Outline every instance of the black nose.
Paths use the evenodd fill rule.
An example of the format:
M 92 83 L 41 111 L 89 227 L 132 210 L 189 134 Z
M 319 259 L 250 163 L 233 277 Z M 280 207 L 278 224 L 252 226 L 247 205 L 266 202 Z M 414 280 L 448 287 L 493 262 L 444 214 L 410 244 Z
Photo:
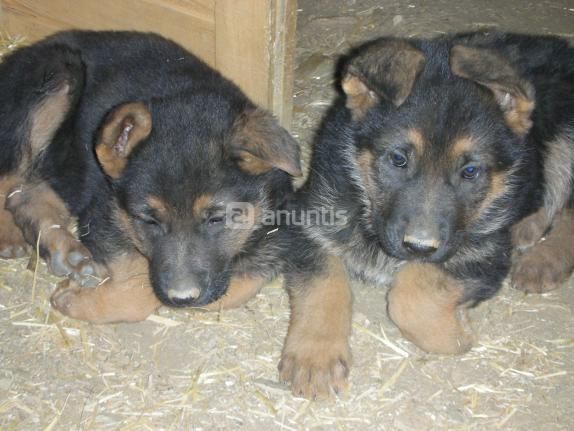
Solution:
M 417 257 L 427 257 L 431 255 L 437 251 L 439 242 L 434 239 L 419 238 L 412 236 L 406 235 L 403 240 L 403 247 L 411 254 Z

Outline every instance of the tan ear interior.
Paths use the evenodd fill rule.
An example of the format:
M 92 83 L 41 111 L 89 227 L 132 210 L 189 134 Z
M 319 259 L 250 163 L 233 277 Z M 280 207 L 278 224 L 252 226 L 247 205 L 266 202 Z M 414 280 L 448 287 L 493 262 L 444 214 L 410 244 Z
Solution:
M 361 50 L 355 57 L 350 59 L 342 78 L 341 87 L 347 98 L 347 105 L 355 119 L 364 116 L 368 110 L 383 98 L 397 107 L 401 106 L 409 96 L 419 74 L 423 70 L 426 60 L 423 53 L 407 42 L 399 40 L 381 40 Z
M 151 115 L 146 105 L 141 102 L 133 102 L 122 105 L 114 110 L 107 118 L 104 123 L 101 130 L 99 139 L 96 146 L 96 155 L 104 171 L 113 178 L 118 178 L 123 171 L 127 163 L 128 157 L 136 146 L 149 136 L 152 128 L 152 122 Z
M 237 164 L 243 171 L 253 175 L 259 175 L 267 172 L 274 168 L 282 170 L 293 176 L 298 176 L 302 174 L 301 170 L 298 143 L 276 121 L 270 113 L 261 109 L 254 109 L 244 113 L 237 118 L 233 127 L 232 136 L 229 151 L 232 157 L 237 160 Z
M 535 106 L 535 96 L 533 86 L 521 77 L 508 61 L 491 50 L 460 45 L 456 45 L 451 49 L 450 58 L 450 64 L 452 72 L 459 77 L 471 80 L 491 91 L 503 114 L 508 127 L 518 136 L 526 135 L 532 126 L 531 116 Z
M 351 111 L 354 118 L 355 119 L 359 118 L 365 115 L 367 111 L 379 101 L 378 96 L 372 91 L 356 76 L 349 74 L 344 77 L 341 85 L 343 90 L 347 96 L 346 106 Z

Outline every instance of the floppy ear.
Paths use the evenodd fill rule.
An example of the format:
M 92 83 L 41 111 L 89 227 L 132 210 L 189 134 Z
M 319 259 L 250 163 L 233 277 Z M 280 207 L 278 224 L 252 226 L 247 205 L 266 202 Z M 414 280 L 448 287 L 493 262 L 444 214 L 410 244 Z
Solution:
M 450 50 L 450 64 L 452 72 L 457 76 L 471 80 L 487 88 L 492 92 L 504 115 L 507 124 L 516 135 L 525 135 L 532 126 L 531 115 L 535 105 L 535 95 L 534 88 L 531 84 L 520 77 L 518 73 L 508 61 L 488 49 L 456 45 Z
M 127 163 L 128 156 L 139 143 L 149 136 L 152 126 L 152 122 L 151 115 L 146 105 L 141 102 L 134 102 L 121 105 L 113 110 L 107 117 L 101 129 L 98 141 L 96 145 L 96 155 L 105 173 L 113 178 L 118 178 L 123 171 Z
M 424 69 L 425 57 L 423 53 L 405 41 L 395 40 L 380 40 L 360 49 L 355 56 L 351 57 L 343 72 L 341 86 L 347 97 L 347 106 L 351 111 L 354 118 L 359 118 L 365 114 L 369 108 L 378 103 L 381 98 L 390 102 L 396 107 L 402 105 L 409 95 L 419 73 Z
M 281 127 L 270 113 L 262 109 L 256 108 L 243 112 L 235 121 L 232 131 L 232 135 L 229 145 L 228 152 L 231 158 L 235 159 L 242 170 L 253 175 L 263 174 L 274 168 L 282 170 L 293 176 L 302 176 L 299 153 L 299 145 L 286 130 Z

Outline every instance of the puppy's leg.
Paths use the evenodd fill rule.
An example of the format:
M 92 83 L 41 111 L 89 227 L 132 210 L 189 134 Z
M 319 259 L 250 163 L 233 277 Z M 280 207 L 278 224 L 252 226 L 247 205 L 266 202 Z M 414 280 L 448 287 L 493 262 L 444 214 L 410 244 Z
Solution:
M 33 101 L 20 101 L 21 105 L 28 106 L 29 111 L 20 106 L 14 107 L 14 111 L 4 124 L 0 125 L 0 134 L 6 139 L 13 142 L 1 142 L 8 147 L 2 149 L 2 165 L 11 166 L 12 170 L 10 174 L 0 176 L 0 257 L 8 258 L 15 257 L 23 257 L 26 253 L 26 243 L 21 231 L 15 224 L 14 216 L 8 210 L 13 202 L 19 200 L 10 198 L 17 195 L 21 190 L 18 185 L 24 181 L 22 173 L 27 171 L 35 159 L 50 143 L 54 135 L 69 111 L 72 101 L 70 77 L 63 74 L 57 79 L 53 76 L 43 83 L 44 87 L 37 91 L 40 95 Z M 23 124 L 10 124 L 18 119 Z
M 155 295 L 149 279 L 149 271 L 148 262 L 143 256 L 139 255 L 127 255 L 119 258 L 109 266 L 111 274 L 109 278 L 93 289 L 81 288 L 72 282 L 59 288 L 52 296 L 51 300 L 52 306 L 63 314 L 73 318 L 99 324 L 119 322 L 134 322 L 144 320 L 162 305 Z M 263 278 L 245 276 L 233 277 L 227 293 L 223 298 L 201 308 L 211 311 L 238 307 L 254 296 L 267 281 Z
M 555 289 L 568 279 L 574 268 L 574 209 L 563 209 L 554 219 L 552 227 L 543 241 L 539 242 L 518 256 L 517 260 L 512 270 L 512 282 L 513 286 L 526 292 L 540 293 Z
M 65 204 L 46 182 L 42 182 L 38 184 L 27 183 L 22 185 L 7 196 L 7 207 L 14 218 L 15 223 L 19 226 L 29 244 L 35 247 L 39 243 L 41 255 L 45 258 L 52 273 L 58 276 L 67 276 L 77 281 L 82 285 L 96 285 L 100 278 L 107 276 L 107 270 L 101 265 L 94 262 L 88 249 L 68 230 L 73 223 L 72 218 Z
M 538 242 L 544 235 L 550 226 L 550 221 L 548 218 L 545 208 L 541 208 L 540 210 L 526 217 L 512 227 L 512 244 L 515 248 L 524 249 L 532 246 Z
M 269 280 L 255 275 L 243 275 L 232 277 L 228 288 L 224 296 L 218 300 L 200 308 L 202 308 L 211 311 L 217 311 L 223 309 L 237 308 L 247 302 L 248 300 L 257 295 L 261 289 Z
M 309 280 L 288 281 L 291 306 L 290 323 L 279 366 L 280 378 L 292 384 L 292 391 L 295 395 L 307 398 L 325 398 L 330 396 L 332 390 L 336 392 L 346 389 L 351 357 L 349 339 L 351 328 L 351 318 L 352 298 L 344 265 L 338 258 L 330 257 L 322 273 Z
M 397 276 L 388 296 L 388 309 L 390 318 L 399 328 L 403 336 L 425 351 L 444 354 L 458 354 L 466 352 L 472 347 L 473 341 L 472 333 L 467 324 L 464 314 L 464 309 L 459 306 L 463 293 L 463 288 L 460 283 L 434 265 L 414 263 L 410 263 L 402 267 Z
M 52 306 L 63 314 L 76 319 L 100 324 L 118 322 L 133 322 L 143 320 L 162 305 L 154 293 L 149 280 L 148 260 L 138 254 L 130 254 L 119 258 L 109 265 L 110 277 L 94 288 L 81 288 L 75 282 L 70 282 L 68 286 L 64 286 L 55 291 L 51 299 Z
M 10 194 L 13 188 L 18 182 L 18 176 L 5 176 L 0 178 L 0 258 L 16 258 L 25 256 L 27 253 L 27 245 L 21 231 L 16 225 L 11 213 L 5 208 L 7 196 Z

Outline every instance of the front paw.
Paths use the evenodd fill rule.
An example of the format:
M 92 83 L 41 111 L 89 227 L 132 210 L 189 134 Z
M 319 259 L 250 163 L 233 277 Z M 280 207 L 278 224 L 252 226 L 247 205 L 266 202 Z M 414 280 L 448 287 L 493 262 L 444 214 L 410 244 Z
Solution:
M 572 263 L 569 253 L 558 251 L 548 246 L 543 242 L 519 256 L 515 264 L 512 269 L 511 278 L 513 287 L 528 293 L 543 293 L 558 288 L 569 276 L 572 271 Z
M 388 313 L 390 318 L 399 329 L 404 337 L 421 349 L 430 353 L 454 355 L 464 353 L 471 349 L 474 343 L 474 334 L 467 318 L 465 308 L 459 305 L 464 294 L 464 286 L 458 281 L 438 267 L 428 264 L 410 263 L 404 266 L 396 276 L 394 284 L 388 294 Z
M 27 248 L 25 244 L 17 244 L 0 240 L 0 258 L 5 259 L 12 259 L 24 257 L 28 255 Z
M 11 223 L 7 223 L 4 225 L 0 225 L 0 258 L 7 259 L 20 258 L 28 255 L 28 247 L 19 229 Z M 6 222 L 0 216 L 0 224 Z
M 53 234 L 47 243 L 48 255 L 46 259 L 49 268 L 52 273 L 57 276 L 66 276 L 83 287 L 94 287 L 100 283 L 102 279 L 107 276 L 107 272 L 105 268 L 95 262 L 90 252 L 82 243 L 71 236 L 67 231 L 59 230 L 57 233 Z M 54 240 L 53 236 L 58 236 L 57 240 Z
M 90 303 L 86 301 L 83 295 L 83 289 L 73 282 L 69 280 L 60 283 L 58 288 L 52 295 L 50 299 L 52 307 L 64 315 L 79 320 L 86 320 L 86 314 L 90 307 Z
M 310 337 L 290 343 L 291 347 L 285 347 L 279 366 L 280 379 L 284 382 L 290 383 L 292 392 L 296 396 L 312 399 L 326 399 L 347 389 L 349 371 L 351 363 L 351 354 L 347 341 L 335 342 L 331 340 L 321 340 Z
M 548 228 L 550 223 L 547 218 L 545 211 L 542 210 L 529 216 L 528 216 L 513 226 L 511 230 L 513 246 L 519 249 L 525 249 L 533 246 L 541 239 Z

